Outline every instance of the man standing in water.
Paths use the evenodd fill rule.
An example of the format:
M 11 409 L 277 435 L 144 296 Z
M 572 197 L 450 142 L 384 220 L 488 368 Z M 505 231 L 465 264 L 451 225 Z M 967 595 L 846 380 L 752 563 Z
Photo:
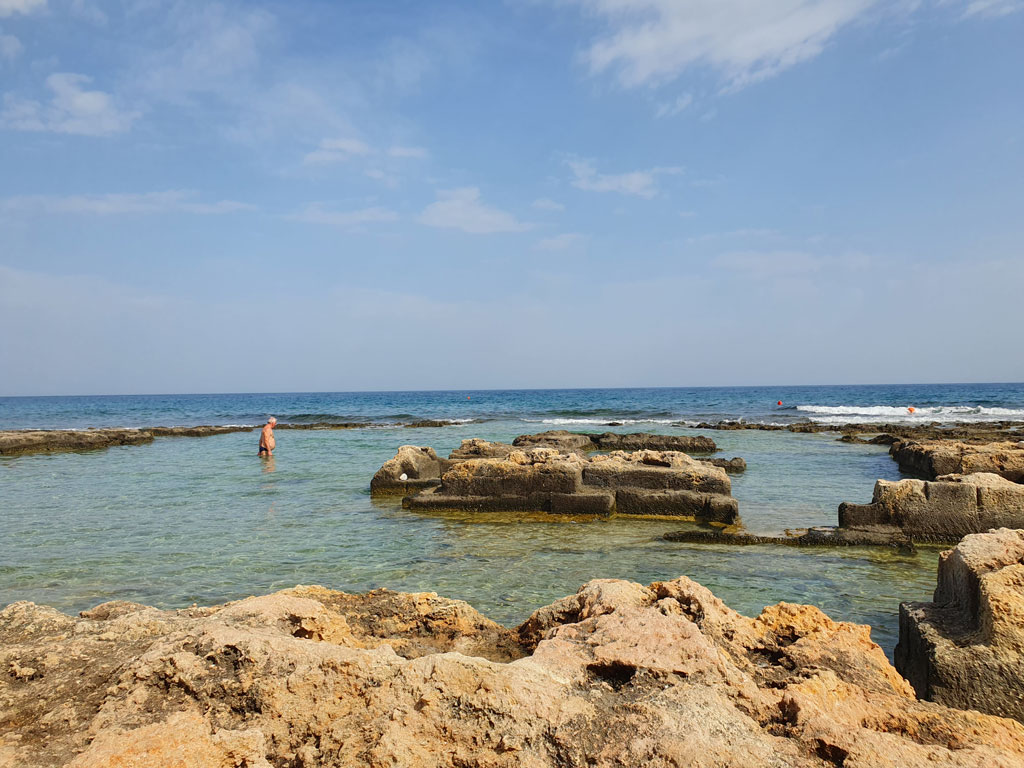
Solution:
M 271 416 L 268 420 L 267 424 L 262 428 L 258 451 L 258 456 L 263 457 L 272 457 L 276 442 L 273 431 L 277 421 L 275 417 Z

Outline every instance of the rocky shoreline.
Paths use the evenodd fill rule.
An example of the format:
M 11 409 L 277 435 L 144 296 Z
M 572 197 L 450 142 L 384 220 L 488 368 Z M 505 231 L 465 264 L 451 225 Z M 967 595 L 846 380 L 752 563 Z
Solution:
M 734 612 L 700 584 L 684 577 L 647 585 L 600 578 L 537 612 L 513 630 L 494 623 L 464 603 L 428 593 L 404 594 L 378 590 L 361 596 L 304 586 L 222 605 L 165 611 L 127 602 L 105 603 L 74 618 L 31 603 L 14 603 L 0 614 L 0 766 L 91 768 L 114 766 L 318 767 L 323 766 L 576 766 L 899 767 L 922 765 L 1010 768 L 1024 764 L 1024 726 L 1016 720 L 919 699 L 870 637 L 870 627 L 834 621 L 813 606 L 779 603 L 751 619 Z M 947 562 L 987 563 L 982 612 L 1008 649 L 1022 636 L 1018 577 L 1024 562 L 1004 563 L 1008 540 L 1024 540 L 1024 531 L 1001 531 L 975 538 L 945 556 Z M 946 613 L 969 612 L 957 574 L 941 570 L 936 599 L 947 596 Z M 1000 678 L 999 701 L 1020 701 L 1024 686 L 1019 675 Z M 934 657 L 907 641 L 907 657 L 925 669 Z M 951 673 L 942 679 L 961 689 L 972 681 Z M 951 597 L 943 573 L 962 591 Z M 977 706 L 972 698 L 951 703 Z
M 679 423 L 674 426 L 691 429 L 786 431 L 801 433 L 837 432 L 843 441 L 891 444 L 900 440 L 953 439 L 966 443 L 984 443 L 1024 440 L 1024 423 L 1014 421 L 917 425 L 855 423 L 836 425 L 802 422 L 785 425 L 724 421 L 694 425 Z M 78 430 L 36 430 L 32 429 L 0 430 L 0 456 L 97 450 L 113 446 L 147 444 L 157 437 L 201 437 L 234 432 L 252 432 L 257 426 L 200 426 L 124 428 L 93 428 Z M 336 430 L 382 428 L 439 428 L 461 423 L 456 421 L 428 419 L 404 423 L 343 422 L 279 423 L 276 428 L 286 430 Z M 591 447 L 586 450 L 637 450 L 627 439 L 631 436 L 614 433 L 573 433 L 586 435 Z M 683 436 L 664 436 L 664 447 L 643 446 L 655 450 L 681 450 L 688 453 L 709 453 L 715 450 Z M 617 422 L 608 422 L 607 426 L 622 426 Z
M 99 450 L 114 446 L 147 444 L 159 437 L 191 437 L 195 438 L 242 432 L 252 432 L 260 427 L 247 425 L 231 426 L 200 425 L 188 427 L 94 428 L 79 430 L 0 430 L 0 456 L 14 456 L 41 453 L 54 453 Z M 277 423 L 275 430 L 340 430 L 393 427 L 416 428 L 430 428 L 450 426 L 457 422 L 430 420 L 396 424 L 384 424 L 365 422 L 343 422 Z

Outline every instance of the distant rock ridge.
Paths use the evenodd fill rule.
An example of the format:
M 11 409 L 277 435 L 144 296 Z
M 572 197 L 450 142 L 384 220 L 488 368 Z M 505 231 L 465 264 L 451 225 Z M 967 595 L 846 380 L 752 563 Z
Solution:
M 164 611 L 124 602 L 105 603 L 74 618 L 31 603 L 14 603 L 0 614 L 0 766 L 91 768 L 127 767 L 302 768 L 413 766 L 516 768 L 644 766 L 734 766 L 738 768 L 904 768 L 911 766 L 1010 768 L 1024 764 L 1024 727 L 1016 721 L 919 700 L 870 638 L 868 627 L 833 621 L 815 607 L 779 603 L 751 619 L 732 611 L 703 586 L 685 577 L 646 585 L 601 578 L 539 610 L 514 631 L 499 626 L 463 603 L 427 593 L 403 594 L 380 590 L 359 596 L 306 586 L 217 606 Z

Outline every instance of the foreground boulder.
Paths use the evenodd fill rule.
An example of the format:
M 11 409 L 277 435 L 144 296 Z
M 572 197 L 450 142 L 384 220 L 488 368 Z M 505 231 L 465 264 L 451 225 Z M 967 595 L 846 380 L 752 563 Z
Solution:
M 889 452 L 897 462 L 901 471 L 916 477 L 930 480 L 949 474 L 993 473 L 1015 482 L 1024 483 L 1024 441 L 1008 441 L 972 444 L 949 440 L 934 440 L 930 441 L 898 441 L 892 444 Z
M 967 536 L 955 549 L 941 553 L 937 586 L 932 603 L 905 603 L 900 606 L 900 638 L 895 653 L 896 668 L 911 682 L 919 697 L 950 706 L 1010 717 L 1024 723 L 1024 530 L 1003 529 Z
M 399 494 L 404 495 L 422 489 L 438 485 L 440 481 L 441 463 L 433 448 L 409 445 L 399 447 L 396 456 L 384 463 L 371 480 L 371 494 Z
M 1024 527 L 1024 486 L 990 473 L 978 473 L 969 475 L 945 475 L 934 481 L 910 480 L 892 481 L 880 480 L 876 482 L 871 504 L 861 505 L 845 502 L 839 506 L 839 522 L 842 527 L 894 526 L 903 532 L 921 540 L 956 541 L 967 534 L 983 532 L 995 527 Z
M 556 514 L 674 516 L 706 521 L 733 522 L 738 514 L 738 504 L 731 496 L 731 484 L 724 470 L 695 460 L 684 453 L 645 451 L 631 453 L 617 452 L 586 457 L 574 453 L 566 454 L 554 448 L 535 448 L 527 451 L 513 450 L 504 458 L 467 459 L 456 462 L 444 473 L 438 487 L 404 499 L 403 505 L 413 510 L 445 510 L 547 512 Z
M 30 603 L 15 603 L 0 613 L 0 729 L 0 766 L 89 768 L 191 766 L 241 767 L 424 766 L 555 767 L 680 766 L 900 768 L 911 766 L 1010 768 L 1024 763 L 1024 726 L 1010 720 L 918 701 L 863 626 L 834 622 L 814 607 L 779 603 L 752 620 L 737 614 L 694 581 L 681 579 L 644 585 L 601 579 L 535 613 L 515 632 L 500 627 L 457 600 L 377 591 L 361 597 L 308 586 L 209 608 L 161 611 L 130 603 L 106 603 L 74 619 Z

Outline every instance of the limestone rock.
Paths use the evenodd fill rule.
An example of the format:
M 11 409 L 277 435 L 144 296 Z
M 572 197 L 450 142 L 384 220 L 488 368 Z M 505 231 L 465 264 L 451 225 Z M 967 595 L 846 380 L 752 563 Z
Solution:
M 982 444 L 971 444 L 950 440 L 918 441 L 895 442 L 890 449 L 890 453 L 905 473 L 928 480 L 935 479 L 942 475 L 954 474 L 994 473 L 1017 483 L 1024 483 L 1024 448 L 1019 441 L 990 442 Z
M 939 564 L 938 583 L 932 603 L 903 603 L 900 608 L 900 638 L 895 653 L 896 666 L 911 683 L 920 697 L 946 705 L 1008 717 L 1024 722 L 1024 530 L 1001 529 L 967 536 L 954 549 L 942 553 Z
M 510 445 L 498 442 L 491 442 L 478 438 L 464 439 L 460 447 L 450 452 L 448 459 L 454 461 L 481 458 L 506 458 L 513 449 Z
M 594 456 L 584 469 L 584 483 L 590 486 L 616 488 L 625 487 L 655 490 L 690 490 L 706 493 L 731 494 L 731 483 L 725 471 L 720 468 L 704 464 L 683 453 L 673 452 L 640 451 L 631 453 L 619 452 Z
M 251 432 L 254 427 L 214 426 L 185 427 L 111 428 L 79 430 L 12 430 L 0 431 L 0 456 L 94 450 L 123 445 L 139 445 L 152 442 L 156 437 L 203 437 L 238 432 Z
M 977 473 L 968 475 L 946 475 L 935 481 L 909 480 L 876 482 L 871 503 L 865 506 L 843 502 L 839 509 L 839 522 L 841 527 L 894 526 L 907 534 L 923 540 L 956 541 L 967 534 L 983 532 L 995 526 L 1024 527 L 1024 486 L 990 473 Z
M 533 447 L 526 450 L 513 449 L 503 458 L 459 459 L 446 468 L 436 489 L 406 497 L 402 503 L 406 508 L 423 511 L 452 509 L 479 512 L 540 512 L 575 515 L 609 515 L 615 513 L 660 517 L 668 515 L 708 521 L 734 522 L 738 514 L 738 504 L 731 496 L 731 484 L 724 470 L 698 461 L 680 452 L 639 451 L 633 453 L 617 452 L 586 457 L 554 447 Z M 474 445 L 466 451 L 492 451 L 494 444 Z
M 695 437 L 646 433 L 636 433 L 624 434 L 609 432 L 599 434 L 570 432 L 565 430 L 550 430 L 542 433 L 518 436 L 512 443 L 517 447 L 543 446 L 556 448 L 565 452 L 588 452 L 596 450 L 609 451 L 617 450 L 630 451 L 645 450 L 668 451 L 679 451 L 687 453 L 713 453 L 718 449 L 712 439 L 702 436 Z
M 740 457 L 734 457 L 730 459 L 720 458 L 702 458 L 697 460 L 703 463 L 722 468 L 729 474 L 736 474 L 745 472 L 747 467 L 746 461 Z
M 552 430 L 531 435 L 522 435 L 513 439 L 513 446 L 523 448 L 541 446 L 550 447 L 569 452 L 584 452 L 596 450 L 597 446 L 587 434 L 569 432 L 565 430 Z
M 384 463 L 371 480 L 371 494 L 407 494 L 416 490 L 435 486 L 440 483 L 441 463 L 432 447 L 405 445 L 399 448 L 396 456 Z
M 740 616 L 697 583 L 684 578 L 644 586 L 616 580 L 597 580 L 536 613 L 516 632 L 499 628 L 464 604 L 430 595 L 346 595 L 319 588 L 301 588 L 215 607 L 166 612 L 129 604 L 107 604 L 74 619 L 25 602 L 0 611 L 0 662 L 16 673 L 0 676 L 0 765 L 74 768 L 195 766 L 229 768 L 369 766 L 517 767 L 728 766 L 747 768 L 901 768 L 920 765 L 1012 768 L 1024 763 L 1024 727 L 1012 720 L 917 701 L 863 626 L 834 622 L 814 607 L 778 604 L 754 619 Z

